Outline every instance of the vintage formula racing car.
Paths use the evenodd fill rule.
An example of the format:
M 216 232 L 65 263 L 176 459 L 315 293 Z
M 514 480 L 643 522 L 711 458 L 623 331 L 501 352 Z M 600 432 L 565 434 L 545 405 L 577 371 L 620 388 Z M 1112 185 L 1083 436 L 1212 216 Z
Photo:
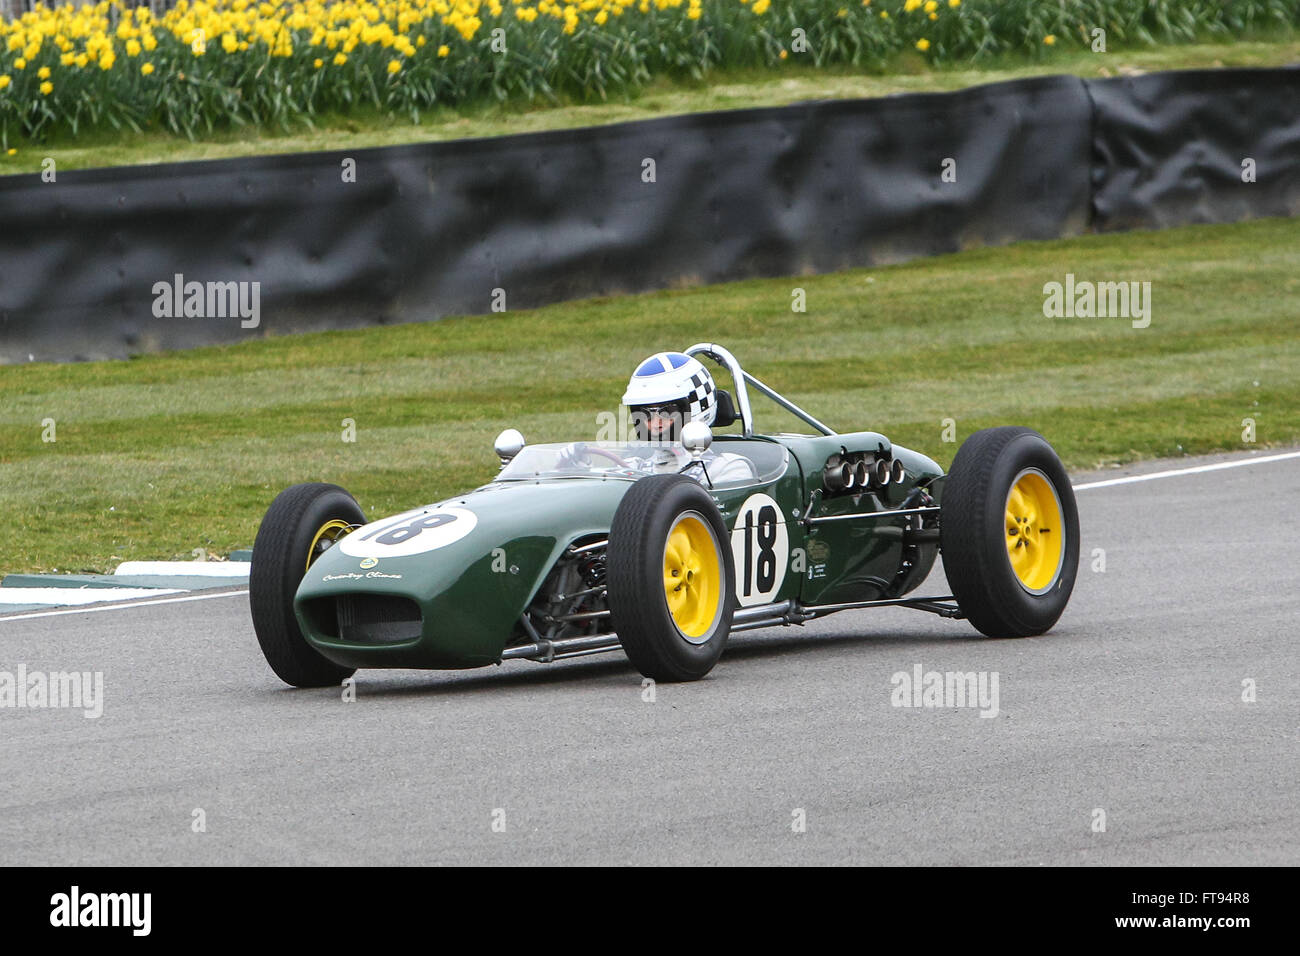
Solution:
M 684 354 L 716 362 L 729 376 L 733 391 L 717 389 L 714 427 L 739 426 L 733 434 L 717 434 L 699 421 L 683 427 L 675 450 L 685 466 L 664 472 L 654 449 L 636 441 L 528 445 L 510 429 L 496 441 L 501 470 L 490 482 L 463 495 L 368 523 L 354 498 L 336 485 L 314 483 L 291 486 L 273 501 L 254 540 L 249 597 L 256 636 L 273 671 L 289 685 L 335 685 L 359 668 L 470 668 L 516 659 L 546 662 L 621 649 L 646 677 L 667 681 L 695 680 L 711 672 L 732 632 L 776 625 L 795 625 L 845 609 L 902 606 L 967 620 L 986 636 L 1009 637 L 1043 634 L 1060 618 L 1075 583 L 1079 548 L 1078 517 L 1070 482 L 1053 448 L 1037 432 L 1016 426 L 985 429 L 964 440 L 947 474 L 929 458 L 870 430 L 838 434 L 744 370 L 732 353 L 717 344 L 698 344 Z M 805 423 L 811 434 L 757 434 L 751 404 L 754 393 Z M 951 593 L 916 595 L 940 552 Z

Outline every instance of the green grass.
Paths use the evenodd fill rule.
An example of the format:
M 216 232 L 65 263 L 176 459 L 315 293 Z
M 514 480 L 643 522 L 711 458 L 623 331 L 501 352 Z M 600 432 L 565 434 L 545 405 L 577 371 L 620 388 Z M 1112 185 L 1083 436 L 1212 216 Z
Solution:
M 941 420 L 955 418 L 959 438 L 993 424 L 1027 424 L 1045 433 L 1071 467 L 1300 442 L 1300 220 L 1264 220 L 1245 224 L 1080 238 L 966 252 L 887 268 L 768 280 L 563 304 L 528 312 L 280 338 L 105 363 L 0 367 L 0 512 L 9 517 L 0 558 L 5 571 L 104 571 L 123 559 L 189 557 L 195 547 L 220 555 L 251 543 L 264 508 L 281 488 L 297 481 L 330 480 L 346 486 L 376 515 L 437 499 L 489 479 L 496 469 L 490 441 L 502 427 L 519 426 L 530 441 L 595 438 L 598 413 L 615 410 L 631 367 L 649 352 L 713 339 L 729 346 L 754 372 L 837 429 L 875 428 L 948 464 L 957 446 L 941 442 Z M 1150 280 L 1154 315 L 1149 329 L 1133 329 L 1126 319 L 1048 319 L 1042 315 L 1042 285 L 1067 273 L 1095 281 Z M 1242 418 L 1257 421 L 1258 445 L 1242 444 Z M 790 312 L 792 288 L 806 289 L 808 313 Z M 356 420 L 357 442 L 341 441 L 344 418 Z M 45 418 L 55 418 L 57 442 L 41 441 Z
M 1070 50 L 1053 51 L 1031 62 L 1010 58 L 982 62 L 980 66 L 933 67 L 916 54 L 896 59 L 888 73 L 868 72 L 847 67 L 783 66 L 779 73 L 764 69 L 715 72 L 703 83 L 655 81 L 638 96 L 618 97 L 602 104 L 508 104 L 443 110 L 426 114 L 419 126 L 373 113 L 317 117 L 314 129 L 304 126 L 288 133 L 244 128 L 194 142 L 159 132 L 136 134 L 86 133 L 75 139 L 63 135 L 42 143 L 19 143 L 15 156 L 0 155 L 0 175 L 38 172 L 45 157 L 54 159 L 59 170 L 369 147 L 569 128 L 706 111 L 784 105 L 805 100 L 873 97 L 899 93 L 952 90 L 979 84 L 1047 74 L 1071 74 L 1093 78 L 1156 70 L 1226 67 L 1272 67 L 1300 62 L 1300 41 L 1290 37 L 1270 42 L 1230 42 L 1136 48 L 1100 54 Z

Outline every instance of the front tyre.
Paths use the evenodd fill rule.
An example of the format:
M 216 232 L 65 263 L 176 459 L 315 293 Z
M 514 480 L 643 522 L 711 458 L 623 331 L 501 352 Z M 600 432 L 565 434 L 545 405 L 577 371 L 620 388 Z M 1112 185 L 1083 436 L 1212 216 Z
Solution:
M 679 474 L 646 477 L 636 482 L 621 501 L 612 521 L 607 552 L 608 599 L 612 624 L 630 660 L 644 676 L 666 683 L 701 679 L 716 665 L 729 634 L 734 606 L 734 568 L 725 525 L 714 500 L 697 481 Z
M 991 637 L 1021 637 L 1044 633 L 1054 625 L 1066 607 L 1076 579 L 1079 547 L 1079 525 L 1074 495 L 1067 474 L 1050 444 L 1038 432 L 1022 427 L 998 427 L 975 432 L 961 445 L 943 487 L 940 537 L 946 575 L 959 608 L 979 631 Z
M 321 483 L 296 484 L 277 495 L 264 517 L 255 540 L 249 578 L 250 603 L 255 632 L 265 658 L 275 673 L 286 683 L 296 687 L 336 686 L 356 671 L 328 661 L 306 642 L 292 608 L 296 591 L 308 568 L 321 553 L 366 520 L 360 507 L 348 492 L 336 485 Z

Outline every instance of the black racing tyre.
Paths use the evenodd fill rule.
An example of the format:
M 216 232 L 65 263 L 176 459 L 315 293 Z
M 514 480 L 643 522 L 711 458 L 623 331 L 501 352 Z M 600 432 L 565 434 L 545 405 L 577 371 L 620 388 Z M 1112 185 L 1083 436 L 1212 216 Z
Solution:
M 348 492 L 334 484 L 308 483 L 291 486 L 276 497 L 263 519 L 255 539 L 249 577 L 250 604 L 255 633 L 268 664 L 284 682 L 296 687 L 319 687 L 337 685 L 356 671 L 328 661 L 305 641 L 293 611 L 295 593 L 310 564 L 327 547 L 366 520 L 361 508 Z
M 1068 603 L 1076 579 L 1079 549 L 1079 523 L 1074 495 L 1066 472 L 1050 444 L 1039 433 L 1024 427 L 997 427 L 973 433 L 959 449 L 943 487 L 940 517 L 940 537 L 946 575 L 956 601 L 968 620 L 983 634 L 993 637 L 1019 637 L 1042 634 L 1056 623 Z
M 733 560 L 725 523 L 711 496 L 696 480 L 680 475 L 658 475 L 638 480 L 622 499 L 612 521 L 607 550 L 608 599 L 613 627 L 631 661 L 645 677 L 667 682 L 698 680 L 708 674 L 719 659 L 730 631 L 735 602 Z

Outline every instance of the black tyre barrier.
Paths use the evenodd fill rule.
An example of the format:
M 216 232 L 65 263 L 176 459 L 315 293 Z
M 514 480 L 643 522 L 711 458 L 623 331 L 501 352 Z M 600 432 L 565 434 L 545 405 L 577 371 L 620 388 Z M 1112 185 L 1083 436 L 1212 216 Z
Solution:
M 721 112 L 525 135 L 360 150 L 65 172 L 49 184 L 38 174 L 0 177 L 0 361 L 99 359 L 295 332 L 415 321 L 530 307 L 570 299 L 765 276 L 796 275 L 883 264 L 972 247 L 1117 229 L 1297 214 L 1300 200 L 1300 69 L 1185 71 L 1093 82 L 1063 75 L 994 84 L 953 92 Z M 1242 181 L 1246 158 L 1255 160 L 1255 183 Z

